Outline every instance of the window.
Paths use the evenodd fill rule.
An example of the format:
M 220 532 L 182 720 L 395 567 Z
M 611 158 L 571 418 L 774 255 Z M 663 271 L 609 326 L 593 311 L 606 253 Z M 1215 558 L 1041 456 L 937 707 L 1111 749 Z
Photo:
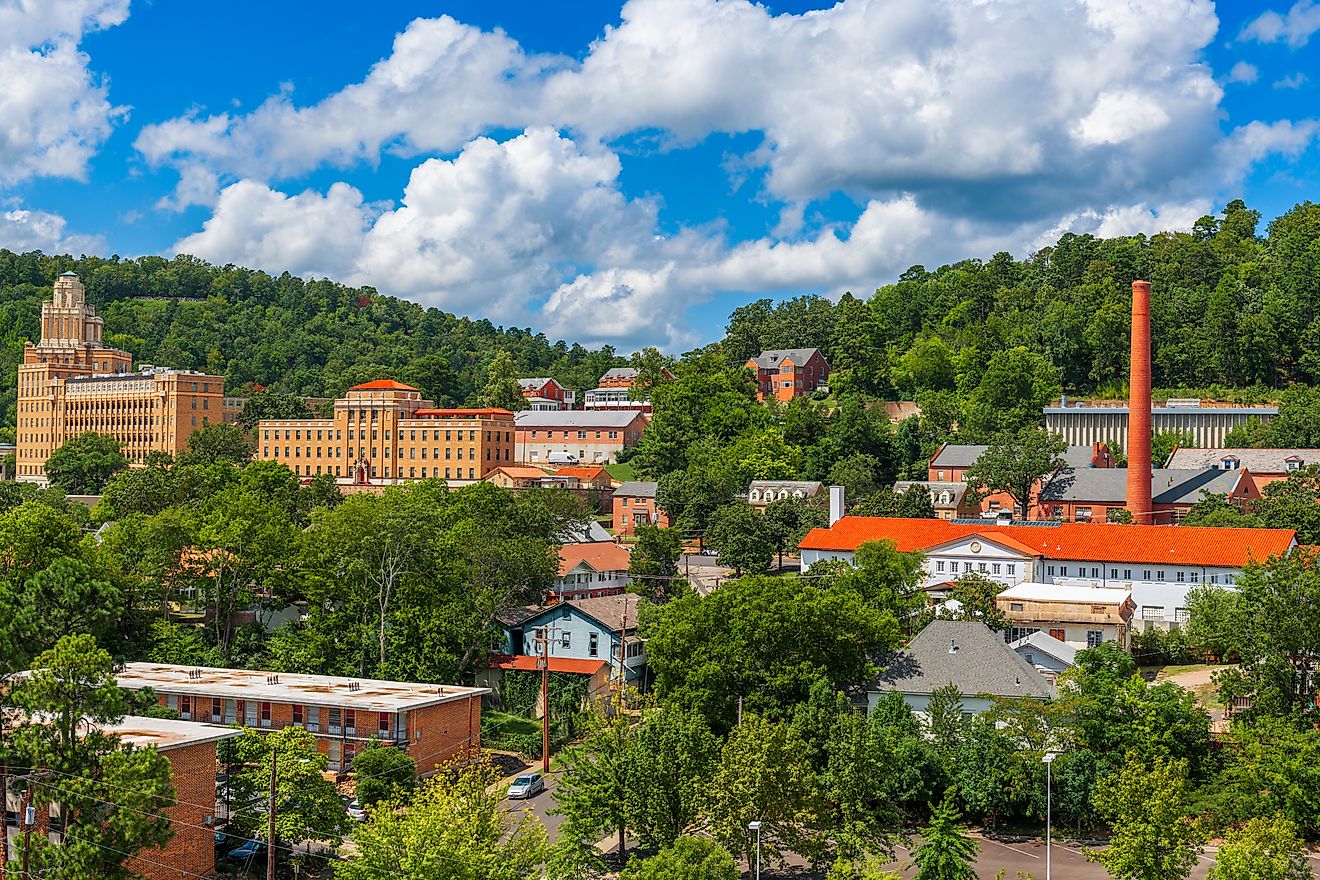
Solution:
M 390 737 L 392 733 L 391 721 L 392 717 L 391 713 L 381 712 L 378 715 L 378 733 L 383 737 Z
M 1183 624 L 1187 623 L 1189 619 L 1189 610 L 1186 608 L 1175 608 L 1175 623 Z
M 304 725 L 304 706 L 295 703 L 292 707 L 292 724 L 297 725 Z
M 319 732 L 320 726 L 321 711 L 319 707 L 311 706 L 306 706 L 306 718 L 305 725 L 307 730 L 311 732 Z
M 1123 569 L 1123 579 L 1130 581 L 1132 578 L 1131 569 Z
M 983 562 L 978 562 L 978 571 L 983 573 L 987 571 L 987 563 Z
M 943 560 L 936 561 L 936 570 L 939 574 L 945 572 L 946 564 Z
M 1106 613 L 1106 606 L 1102 605 L 1091 605 L 1091 614 L 1096 615 L 1102 615 Z
M 270 702 L 264 701 L 260 703 L 260 723 L 262 727 L 267 728 L 272 727 L 272 708 Z
M 244 723 L 247 727 L 257 727 L 257 717 L 258 707 L 256 701 L 245 701 Z
M 1143 570 L 1142 575 L 1142 579 L 1145 581 L 1151 581 L 1151 570 Z
M 349 735 L 353 735 L 356 733 L 355 714 L 355 710 L 351 709 L 344 709 L 344 732 Z
M 991 566 L 991 570 L 992 574 L 999 575 L 1001 572 L 1001 563 L 993 563 Z
M 1056 567 L 1053 565 L 1049 565 L 1047 568 L 1047 576 L 1054 576 L 1056 572 Z
M 1082 522 L 1089 522 L 1092 516 L 1092 507 L 1079 507 L 1075 509 L 1075 521 Z
M 1099 630 L 1087 630 L 1087 648 L 1095 648 L 1100 646 L 1103 641 L 1103 632 Z
M 1050 636 L 1060 641 L 1065 641 L 1066 631 L 1062 628 L 1052 628 L 1048 631 Z
M 329 733 L 334 734 L 338 734 L 342 733 L 342 711 L 338 708 L 333 707 L 329 709 Z
M 1165 580 L 1166 572 L 1162 570 L 1157 572 L 1156 577 L 1157 581 L 1163 582 Z
M 1109 575 L 1110 579 L 1118 579 L 1118 569 L 1111 567 Z
M 180 695 L 178 705 L 180 716 L 182 720 L 191 720 L 192 716 L 192 698 L 188 695 Z
M 1016 574 L 1016 564 L 1014 563 L 1007 564 L 1006 572 L 1008 575 L 1015 576 Z
M 223 701 L 218 698 L 213 698 L 211 708 L 211 723 L 220 723 L 223 717 Z
M 1010 602 L 1010 611 L 1016 611 L 1020 612 L 1024 610 L 1024 603 L 1016 602 Z
M 1176 581 L 1180 583 L 1185 582 L 1185 572 L 1180 570 L 1176 572 Z
M 1034 627 L 1010 627 L 1005 633 L 1005 638 L 1006 642 L 1012 642 L 1033 634 L 1040 630 Z
M 1142 620 L 1163 620 L 1165 616 L 1165 610 L 1163 606 L 1146 605 L 1142 607 Z
M 598 633 L 593 632 L 589 633 L 588 648 L 588 655 L 591 657 L 597 657 L 599 652 L 599 637 Z
M 1210 577 L 1210 584 L 1219 584 L 1219 574 L 1211 574 Z
M 561 647 L 564 649 L 571 649 L 571 632 L 565 631 L 561 635 Z

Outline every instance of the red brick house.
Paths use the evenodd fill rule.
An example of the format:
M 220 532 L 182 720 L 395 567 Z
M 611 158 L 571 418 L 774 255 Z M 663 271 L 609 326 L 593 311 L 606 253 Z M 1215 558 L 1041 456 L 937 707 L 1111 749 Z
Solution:
M 657 525 L 666 528 L 669 524 L 668 516 L 656 506 L 657 482 L 647 482 L 629 481 L 620 485 L 613 494 L 613 529 L 616 535 L 633 535 L 638 525 Z
M 746 368 L 755 373 L 758 390 L 758 399 L 774 398 L 782 401 L 809 394 L 828 385 L 829 365 L 819 350 L 815 348 L 771 350 L 747 361 Z
M 566 388 L 551 377 L 519 378 L 519 383 L 523 396 L 529 403 L 529 408 L 536 410 L 558 410 L 571 409 L 575 401 L 575 392 Z

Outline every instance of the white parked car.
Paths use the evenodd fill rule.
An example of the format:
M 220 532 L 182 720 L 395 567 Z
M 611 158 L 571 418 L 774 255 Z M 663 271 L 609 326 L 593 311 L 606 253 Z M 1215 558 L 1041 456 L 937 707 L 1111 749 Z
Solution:
M 367 817 L 365 809 L 357 798 L 354 798 L 345 802 L 345 811 L 349 817 L 355 821 L 361 822 L 365 821 Z
M 529 773 L 517 777 L 510 786 L 507 793 L 508 799 L 525 799 L 533 797 L 544 790 L 544 780 L 540 773 Z

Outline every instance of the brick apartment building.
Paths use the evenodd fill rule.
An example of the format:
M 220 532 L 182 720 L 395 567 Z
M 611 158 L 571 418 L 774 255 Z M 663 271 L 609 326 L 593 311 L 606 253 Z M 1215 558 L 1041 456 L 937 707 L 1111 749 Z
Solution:
M 103 343 L 103 321 L 86 302 L 84 287 L 76 273 L 65 273 L 57 279 L 52 300 L 42 304 L 40 342 L 24 344 L 24 361 L 18 368 L 16 479 L 44 484 L 46 459 L 64 443 L 86 431 L 112 435 L 119 440 L 130 463 L 141 465 L 152 451 L 175 455 L 185 448 L 187 437 L 197 428 L 225 420 L 224 378 L 200 373 L 145 366 L 132 373 L 132 354 Z
M 609 370 L 599 378 L 597 388 L 587 390 L 584 395 L 584 409 L 598 409 L 635 410 L 650 414 L 652 407 L 649 393 L 634 399 L 632 391 L 634 386 L 647 384 L 638 380 L 639 370 L 629 367 L 618 367 Z M 674 378 L 672 373 L 665 369 L 664 374 L 670 379 Z
M 613 462 L 624 448 L 636 445 L 648 423 L 646 416 L 638 411 L 581 410 L 577 411 L 521 411 L 515 415 L 516 428 L 517 460 L 520 464 L 535 464 L 551 463 L 552 454 L 573 456 L 578 464 L 601 465 Z
M 135 662 L 127 664 L 117 678 L 119 686 L 132 690 L 153 688 L 161 704 L 177 710 L 182 719 L 228 725 L 238 724 L 260 731 L 277 730 L 297 723 L 316 736 L 318 749 L 328 756 L 330 770 L 348 770 L 356 753 L 372 738 L 405 749 L 416 760 L 419 776 L 428 774 L 445 761 L 465 757 L 480 745 L 481 697 L 490 691 L 480 688 L 229 669 Z
M 749 359 L 745 366 L 755 374 L 759 400 L 771 398 L 783 401 L 810 394 L 822 387 L 827 386 L 830 367 L 821 352 L 815 348 L 764 351 L 757 357 Z
M 139 748 L 153 748 L 169 759 L 176 802 L 162 811 L 172 824 L 173 836 L 165 847 L 146 850 L 127 862 L 129 869 L 150 880 L 176 880 L 181 877 L 211 877 L 215 869 L 215 848 L 213 834 L 216 798 L 217 742 L 242 735 L 240 730 L 213 725 L 175 720 L 129 716 L 112 725 L 101 727 L 103 731 L 117 735 L 124 744 Z M 13 818 L 6 825 L 12 855 L 19 833 L 16 818 L 21 811 L 22 793 L 14 789 L 8 793 L 6 811 Z M 53 843 L 59 843 L 60 833 L 51 820 L 58 808 L 53 805 L 45 815 L 38 813 L 37 828 L 45 831 Z
M 263 420 L 258 423 L 257 459 L 282 462 L 302 478 L 328 474 L 345 484 L 393 484 L 425 478 L 440 478 L 457 483 L 476 482 L 498 467 L 513 463 L 515 422 L 512 411 L 498 409 L 438 409 L 414 387 L 390 380 L 378 380 L 349 388 L 344 398 L 335 401 L 331 419 Z

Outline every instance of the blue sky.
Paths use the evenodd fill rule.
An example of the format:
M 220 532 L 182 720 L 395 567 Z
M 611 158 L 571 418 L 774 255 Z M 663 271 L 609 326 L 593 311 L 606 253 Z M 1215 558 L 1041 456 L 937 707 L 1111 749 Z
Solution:
M 841 3 L 650 0 L 560 3 L 376 1 L 364 16 L 362 3 L 147 0 L 0 0 L 0 246 L 125 254 L 188 252 L 209 259 L 369 285 L 419 302 L 584 342 L 679 349 L 717 337 L 731 308 L 757 297 L 870 290 L 908 267 L 1008 250 L 1020 256 L 1069 230 L 1108 235 L 1182 227 L 1238 196 L 1269 218 L 1318 193 L 1320 4 L 1209 3 L 1204 0 L 847 0 Z

